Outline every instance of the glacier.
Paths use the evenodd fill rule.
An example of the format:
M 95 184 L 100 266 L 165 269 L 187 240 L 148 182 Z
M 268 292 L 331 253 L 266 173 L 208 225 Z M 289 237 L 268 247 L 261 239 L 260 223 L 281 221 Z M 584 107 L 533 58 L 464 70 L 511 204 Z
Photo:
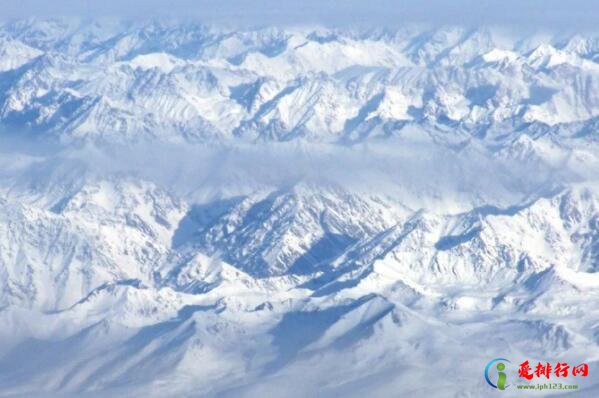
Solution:
M 493 357 L 590 364 L 590 377 L 558 380 L 580 384 L 580 396 L 599 395 L 594 370 L 599 362 L 599 35 L 591 32 L 521 33 L 506 28 L 411 25 L 390 30 L 304 26 L 230 28 L 177 20 L 129 21 L 120 19 L 30 18 L 3 22 L 0 26 L 0 347 L 0 397 L 172 397 L 334 397 L 391 396 L 478 397 L 492 394 L 483 376 L 484 367 Z M 513 388 L 502 395 L 519 395 Z

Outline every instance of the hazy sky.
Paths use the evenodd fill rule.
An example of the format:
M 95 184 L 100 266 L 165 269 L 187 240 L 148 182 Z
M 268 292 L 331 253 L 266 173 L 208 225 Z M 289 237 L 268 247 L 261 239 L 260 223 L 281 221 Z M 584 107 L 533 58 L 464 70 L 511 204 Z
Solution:
M 300 0 L 296 1 L 280 0 L 2 0 L 0 15 L 6 18 L 34 16 L 58 16 L 62 15 L 146 17 L 169 16 L 198 18 L 206 22 L 219 23 L 260 25 L 269 24 L 294 24 L 319 23 L 327 25 L 356 24 L 378 26 L 396 26 L 408 22 L 421 22 L 439 24 L 464 24 L 468 25 L 489 24 L 582 30 L 595 29 L 599 18 L 599 1 L 593 0 L 397 0 Z

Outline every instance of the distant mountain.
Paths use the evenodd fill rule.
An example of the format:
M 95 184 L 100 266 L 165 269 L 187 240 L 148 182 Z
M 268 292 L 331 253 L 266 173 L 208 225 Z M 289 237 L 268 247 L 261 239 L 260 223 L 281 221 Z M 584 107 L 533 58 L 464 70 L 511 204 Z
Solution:
M 536 125 L 566 136 L 584 131 L 589 124 L 596 123 L 599 68 L 597 62 L 597 36 L 513 37 L 496 29 L 420 28 L 375 32 L 345 31 L 317 28 L 272 28 L 238 31 L 192 24 L 63 20 L 7 22 L 0 27 L 0 53 L 5 54 L 0 68 L 0 122 L 16 129 L 25 129 L 69 139 L 136 141 L 157 138 L 173 142 L 240 139 L 285 141 L 300 138 L 319 141 L 361 141 L 368 137 L 400 134 L 405 125 L 414 124 L 440 128 L 447 126 L 481 138 L 492 131 L 510 129 L 535 135 Z

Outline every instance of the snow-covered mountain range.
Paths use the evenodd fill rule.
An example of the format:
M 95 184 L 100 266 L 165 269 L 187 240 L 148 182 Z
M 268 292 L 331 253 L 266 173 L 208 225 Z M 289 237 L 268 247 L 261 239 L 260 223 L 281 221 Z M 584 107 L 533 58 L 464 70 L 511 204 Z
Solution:
M 370 31 L 316 27 L 275 27 L 238 30 L 186 22 L 59 19 L 5 21 L 0 28 L 0 322 L 0 396 L 76 396 L 361 397 L 416 396 L 479 397 L 491 392 L 483 376 L 484 366 L 493 357 L 590 364 L 590 378 L 559 380 L 578 384 L 588 397 L 599 393 L 595 374 L 599 352 L 599 34 L 525 34 L 503 29 L 411 26 Z
M 343 31 L 309 28 L 268 28 L 242 31 L 211 28 L 197 24 L 149 23 L 67 20 L 6 22 L 0 29 L 1 78 L 0 97 L 0 121 L 15 128 L 55 135 L 67 140 L 75 138 L 102 138 L 109 141 L 160 138 L 173 141 L 203 141 L 207 139 L 288 140 L 300 137 L 321 141 L 354 141 L 373 136 L 398 134 L 405 125 L 416 124 L 446 127 L 478 137 L 504 135 L 506 130 L 513 132 L 554 130 L 567 135 L 588 133 L 597 123 L 599 36 L 557 35 L 518 36 L 495 29 L 440 28 L 431 30 L 413 27 L 394 31 Z

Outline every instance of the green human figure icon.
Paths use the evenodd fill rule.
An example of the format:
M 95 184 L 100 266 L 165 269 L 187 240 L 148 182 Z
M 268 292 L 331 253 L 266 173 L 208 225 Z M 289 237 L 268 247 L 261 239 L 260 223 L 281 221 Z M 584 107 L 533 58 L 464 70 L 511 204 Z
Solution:
M 506 379 L 507 377 L 505 371 L 504 373 L 505 368 L 505 364 L 501 363 L 498 363 L 496 367 L 498 371 L 498 375 L 497 388 L 500 390 L 505 390 Z

